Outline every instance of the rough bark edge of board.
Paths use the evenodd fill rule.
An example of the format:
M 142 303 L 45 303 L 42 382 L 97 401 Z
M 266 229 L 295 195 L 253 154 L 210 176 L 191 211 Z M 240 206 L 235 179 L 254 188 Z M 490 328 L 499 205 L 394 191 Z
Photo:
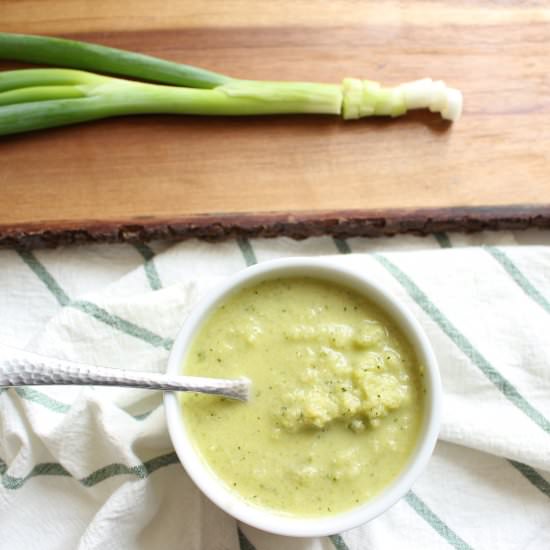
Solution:
M 14 225 L 0 225 L 0 247 L 52 248 L 57 246 L 90 243 L 136 242 L 160 239 L 175 241 L 193 238 L 209 241 L 219 241 L 233 237 L 268 238 L 284 236 L 299 240 L 314 236 L 328 235 L 340 238 L 393 236 L 399 234 L 425 235 L 440 232 L 476 232 L 484 230 L 516 230 L 534 227 L 550 229 L 550 204 L 541 206 L 535 205 L 445 208 L 437 209 L 348 210 L 327 212 L 296 212 L 291 214 L 277 212 L 189 215 L 159 219 L 146 217 L 123 220 L 107 220 L 38 222 Z

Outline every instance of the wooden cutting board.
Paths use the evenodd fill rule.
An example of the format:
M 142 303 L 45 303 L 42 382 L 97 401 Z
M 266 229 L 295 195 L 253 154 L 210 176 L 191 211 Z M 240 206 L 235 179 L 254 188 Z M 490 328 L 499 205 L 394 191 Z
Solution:
M 230 234 L 304 236 L 325 233 L 343 236 L 507 227 L 550 226 L 550 10 L 537 2 L 426 1 L 394 2 L 283 0 L 268 3 L 251 0 L 92 2 L 84 0 L 3 0 L 0 6 L 0 30 L 71 37 L 155 55 L 244 78 L 336 82 L 347 76 L 374 79 L 389 85 L 428 76 L 462 89 L 465 99 L 464 117 L 452 126 L 431 113 L 415 113 L 399 119 L 365 119 L 353 122 L 318 116 L 255 117 L 247 119 L 146 116 L 110 120 L 0 139 L 0 243 L 36 246 L 79 241 L 198 236 L 218 239 Z

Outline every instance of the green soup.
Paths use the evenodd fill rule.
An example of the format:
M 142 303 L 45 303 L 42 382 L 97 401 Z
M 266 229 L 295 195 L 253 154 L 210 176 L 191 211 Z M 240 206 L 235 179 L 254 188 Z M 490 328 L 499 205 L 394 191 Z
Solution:
M 181 399 L 185 423 L 198 452 L 216 475 L 249 502 L 284 513 L 302 516 L 332 515 L 369 500 L 394 480 L 405 466 L 416 444 L 423 419 L 424 401 L 423 369 L 418 363 L 410 345 L 393 323 L 379 308 L 355 292 L 345 287 L 311 278 L 280 278 L 249 286 L 232 295 L 212 313 L 200 329 L 185 360 L 184 374 L 228 378 L 245 376 L 252 380 L 252 399 L 247 403 L 201 394 L 185 394 Z

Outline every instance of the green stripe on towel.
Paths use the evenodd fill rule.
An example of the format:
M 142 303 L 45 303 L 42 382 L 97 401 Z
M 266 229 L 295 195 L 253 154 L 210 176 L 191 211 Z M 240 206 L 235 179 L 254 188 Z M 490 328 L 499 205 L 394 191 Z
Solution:
M 452 248 L 452 244 L 449 237 L 446 233 L 442 232 L 437 232 L 439 233 L 434 233 L 434 237 L 441 248 Z
M 242 254 L 246 264 L 248 267 L 257 264 L 257 259 L 255 253 L 251 244 L 247 238 L 243 237 L 236 240 L 236 241 Z
M 55 476 L 70 477 L 70 474 L 64 467 L 57 463 L 41 463 L 34 466 L 30 473 L 23 477 L 14 477 L 4 473 L 2 477 L 2 486 L 8 490 L 15 490 L 20 488 L 31 478 L 42 476 Z
M 150 247 L 143 243 L 134 243 L 134 247 L 141 255 L 145 261 L 144 266 L 144 270 L 150 286 L 152 290 L 158 290 L 162 288 L 162 284 L 157 270 L 154 261 L 154 251 Z
M 148 330 L 109 312 L 102 308 L 91 302 L 82 300 L 73 302 L 53 277 L 31 252 L 19 250 L 18 253 L 23 260 L 50 291 L 61 305 L 75 308 L 115 329 L 128 335 L 142 340 L 150 344 L 155 347 L 161 347 L 169 351 L 173 344 L 173 340 L 168 338 L 164 338 Z
M 404 498 L 414 511 L 433 527 L 433 529 L 451 545 L 458 550 L 472 550 L 472 547 L 469 545 L 460 537 L 428 507 L 424 501 L 419 498 L 416 494 L 411 491 L 409 491 Z
M 71 302 L 68 306 L 80 311 L 113 328 L 127 335 L 132 336 L 145 342 L 155 347 L 165 348 L 168 352 L 173 344 L 173 340 L 168 338 L 164 338 L 147 329 L 133 323 L 111 313 L 91 302 L 79 300 Z
M 70 298 L 60 286 L 54 278 L 37 259 L 32 252 L 24 250 L 17 250 L 17 252 L 21 258 L 42 282 L 56 299 L 61 306 L 66 306 L 70 302 Z
M 13 388 L 19 397 L 27 401 L 38 404 L 56 413 L 65 414 L 69 412 L 71 405 L 59 401 L 51 397 L 40 391 L 28 386 Z M 137 421 L 142 421 L 146 419 L 155 411 L 163 405 L 159 404 L 152 409 L 143 413 L 134 415 L 129 413 L 124 409 L 119 407 L 118 408 L 129 416 Z M 7 391 L 7 388 L 2 388 L 0 393 Z
M 56 413 L 67 413 L 70 409 L 70 405 L 60 402 L 33 388 L 26 386 L 28 387 L 16 387 L 15 390 L 18 396 L 30 402 L 36 403 Z
M 336 550 L 349 550 L 349 548 L 343 539 L 341 535 L 330 535 L 329 538 L 333 545 Z
M 341 238 L 333 237 L 333 241 L 337 249 L 340 254 L 349 254 L 351 253 L 351 249 L 349 245 L 346 240 Z
M 503 268 L 524 292 L 527 296 L 539 305 L 548 313 L 550 313 L 550 303 L 527 278 L 507 255 L 500 249 L 493 247 L 483 247 Z
M 167 466 L 174 464 L 179 463 L 177 455 L 173 452 L 151 459 L 141 464 L 131 467 L 121 464 L 111 464 L 95 471 L 84 478 L 78 480 L 84 487 L 92 487 L 101 482 L 113 477 L 121 475 L 133 475 L 140 479 L 144 479 L 156 471 Z M 23 477 L 15 477 L 7 474 L 7 464 L 0 458 L 0 472 L 2 475 L 2 486 L 9 490 L 15 490 L 21 488 L 26 482 L 35 477 L 44 476 L 50 476 L 73 477 L 61 464 L 55 463 L 43 463 L 35 465 L 30 473 Z
M 535 470 L 529 466 L 525 464 L 511 460 L 509 458 L 508 462 L 521 474 L 536 488 L 545 495 L 550 498 L 550 483 L 544 478 Z
M 237 530 L 240 550 L 256 550 L 256 549 L 252 543 L 251 543 L 243 532 L 237 524 Z

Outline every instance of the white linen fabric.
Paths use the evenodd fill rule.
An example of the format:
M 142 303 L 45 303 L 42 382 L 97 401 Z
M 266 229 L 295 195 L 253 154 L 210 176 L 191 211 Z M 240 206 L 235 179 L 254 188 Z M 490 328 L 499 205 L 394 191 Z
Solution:
M 271 535 L 237 523 L 202 496 L 181 467 L 169 441 L 160 392 L 94 387 L 56 387 L 0 389 L 0 550 L 157 550 L 286 550 L 471 549 L 550 549 L 550 245 L 549 231 L 425 237 L 335 240 L 327 237 L 295 242 L 287 239 L 239 241 L 211 244 L 200 242 L 100 245 L 32 251 L 0 250 L 0 339 L 2 343 L 61 358 L 116 368 L 163 371 L 174 336 L 193 305 L 222 279 L 252 263 L 288 256 L 325 256 L 329 261 L 368 273 L 404 301 L 425 328 L 439 359 L 445 393 L 443 423 L 438 444 L 429 466 L 405 498 L 376 520 L 350 531 L 319 539 L 294 539 Z

